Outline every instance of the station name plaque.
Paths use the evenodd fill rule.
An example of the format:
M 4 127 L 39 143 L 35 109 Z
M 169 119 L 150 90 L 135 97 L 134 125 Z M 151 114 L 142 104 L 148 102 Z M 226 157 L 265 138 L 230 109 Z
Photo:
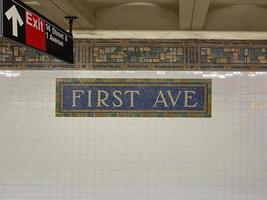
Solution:
M 56 86 L 56 116 L 59 117 L 196 117 L 211 118 L 211 93 L 212 81 L 209 79 L 57 79 Z

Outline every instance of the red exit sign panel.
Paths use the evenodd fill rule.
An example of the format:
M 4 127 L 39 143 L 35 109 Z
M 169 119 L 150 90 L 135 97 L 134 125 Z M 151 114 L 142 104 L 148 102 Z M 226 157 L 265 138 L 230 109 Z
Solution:
M 26 41 L 27 45 L 31 46 L 42 51 L 46 51 L 46 38 L 45 21 L 41 18 L 34 14 L 28 11 L 26 11 Z

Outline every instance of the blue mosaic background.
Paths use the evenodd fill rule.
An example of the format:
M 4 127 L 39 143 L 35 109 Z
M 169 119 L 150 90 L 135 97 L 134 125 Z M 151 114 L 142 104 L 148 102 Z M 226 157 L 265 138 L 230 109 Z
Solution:
M 150 111 L 159 110 L 168 111 L 172 110 L 176 111 L 185 110 L 204 111 L 205 107 L 205 86 L 190 86 L 190 84 L 187 86 L 148 86 L 135 86 L 135 84 L 132 86 L 99 86 L 96 84 L 92 86 L 63 86 L 63 109 L 67 111 L 84 110 L 95 110 L 99 111 L 104 110 L 113 110 L 117 111 L 122 110 L 133 110 Z M 109 94 L 109 98 L 105 102 L 109 107 L 102 106 L 100 107 L 97 106 L 97 90 L 105 91 Z M 185 96 L 184 91 L 194 91 L 196 94 L 192 95 L 192 99 L 188 100 L 188 104 L 191 105 L 197 104 L 196 108 L 190 108 L 186 107 L 184 102 Z M 123 103 L 121 107 L 116 107 L 112 106 L 112 102 L 119 103 L 117 99 L 112 95 L 114 91 L 121 91 L 122 95 L 120 97 Z M 154 106 L 160 91 L 161 90 L 166 98 L 165 99 L 169 107 L 168 108 L 164 106 L 164 103 L 158 103 L 156 108 L 152 106 Z M 73 90 L 82 90 L 86 94 L 80 94 L 81 98 L 77 99 L 77 107 L 72 107 L 73 101 Z M 138 91 L 140 95 L 134 94 L 134 108 L 130 107 L 131 103 L 131 99 L 130 94 L 125 95 L 125 91 Z M 176 106 L 172 106 L 172 102 L 167 93 L 167 91 L 171 91 L 173 98 L 175 102 L 180 90 L 181 94 L 177 102 Z M 88 97 L 87 93 L 88 89 L 92 91 L 92 107 L 88 107 Z M 162 100 L 162 98 L 159 99 Z

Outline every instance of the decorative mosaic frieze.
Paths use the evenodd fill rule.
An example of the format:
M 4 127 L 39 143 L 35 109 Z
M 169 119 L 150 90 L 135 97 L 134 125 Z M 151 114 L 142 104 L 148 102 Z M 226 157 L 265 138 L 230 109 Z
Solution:
M 28 69 L 57 69 L 112 70 L 172 70 L 176 71 L 183 70 L 199 70 L 206 71 L 213 70 L 262 71 L 267 71 L 267 41 L 225 40 L 153 40 L 131 39 L 75 39 L 74 51 L 75 65 L 67 64 L 30 48 L 21 45 L 2 38 L 0 40 L 0 69 L 17 69 L 21 70 Z
M 93 50 L 93 63 L 123 63 L 128 61 L 127 58 L 127 48 L 119 47 L 94 47 Z
M 206 64 L 227 64 L 231 63 L 236 64 L 267 64 L 267 48 L 201 48 L 201 63 Z
M 212 81 L 208 79 L 57 79 L 56 88 L 56 97 L 57 101 L 56 106 L 56 116 L 61 117 L 211 117 L 211 103 Z
M 93 50 L 93 63 L 142 63 L 178 63 L 182 64 L 183 62 L 183 48 L 165 47 L 94 47 Z

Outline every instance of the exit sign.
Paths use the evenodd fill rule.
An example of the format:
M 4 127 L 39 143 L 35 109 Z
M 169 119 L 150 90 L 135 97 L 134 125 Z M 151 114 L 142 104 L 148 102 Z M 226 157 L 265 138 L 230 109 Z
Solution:
M 1 17 L 0 15 L 1 25 L 0 32 L 3 36 L 31 47 L 43 52 L 51 55 L 61 60 L 65 61 L 69 63 L 74 63 L 73 54 L 73 36 L 57 25 L 28 6 L 24 3 L 18 0 L 0 0 L 0 5 Z

